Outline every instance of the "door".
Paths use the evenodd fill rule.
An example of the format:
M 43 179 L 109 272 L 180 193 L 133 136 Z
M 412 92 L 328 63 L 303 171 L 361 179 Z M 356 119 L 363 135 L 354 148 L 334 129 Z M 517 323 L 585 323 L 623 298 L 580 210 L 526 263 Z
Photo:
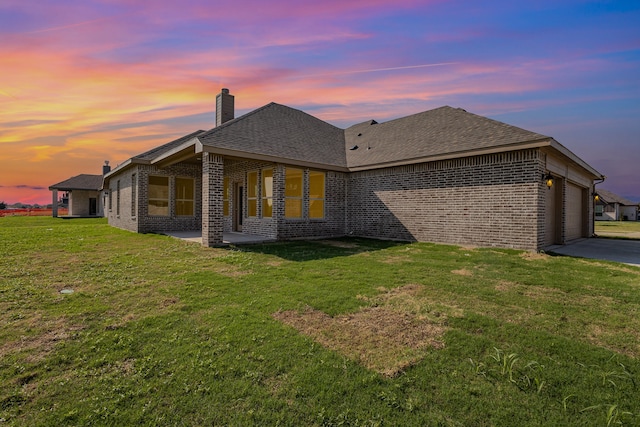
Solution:
M 89 215 L 92 216 L 96 216 L 97 214 L 97 199 L 95 198 L 89 198 Z
M 234 202 L 233 217 L 234 231 L 242 232 L 243 208 L 244 207 L 243 200 L 244 200 L 243 187 L 241 184 L 236 184 L 234 191 Z
M 570 183 L 567 183 L 566 228 L 566 238 L 568 241 L 584 237 L 587 237 L 585 232 L 587 209 L 586 210 L 585 197 L 586 189 Z
M 556 181 L 552 187 L 544 190 L 546 194 L 545 203 L 545 231 L 544 246 L 550 246 L 556 244 L 562 244 L 560 237 L 561 235 L 562 204 L 561 193 L 562 182 L 560 178 L 556 178 Z

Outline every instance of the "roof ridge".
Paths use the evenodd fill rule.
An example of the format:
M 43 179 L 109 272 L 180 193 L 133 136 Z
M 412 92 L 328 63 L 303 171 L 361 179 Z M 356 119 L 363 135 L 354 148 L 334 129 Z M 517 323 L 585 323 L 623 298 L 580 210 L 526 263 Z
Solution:
M 268 108 L 276 106 L 281 107 L 285 109 L 292 110 L 310 117 L 334 128 L 340 130 L 344 130 L 330 123 L 304 111 L 303 110 L 274 102 L 269 103 L 248 112 L 237 118 L 232 119 L 222 124 L 202 133 L 197 137 L 206 137 L 220 130 L 246 119 Z
M 244 114 L 239 117 L 229 120 L 204 132 L 196 136 L 201 137 L 205 137 L 221 129 L 228 127 L 237 122 L 253 115 L 256 113 L 274 105 L 281 105 L 274 102 L 269 103 L 248 112 Z

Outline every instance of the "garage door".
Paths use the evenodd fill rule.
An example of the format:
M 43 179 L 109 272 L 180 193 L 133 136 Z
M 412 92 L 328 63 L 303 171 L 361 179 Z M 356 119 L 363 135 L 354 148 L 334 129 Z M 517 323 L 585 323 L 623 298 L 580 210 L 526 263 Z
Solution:
M 585 218 L 587 214 L 587 211 L 585 203 L 585 189 L 581 187 L 568 183 L 567 186 L 567 193 L 566 240 L 572 240 L 583 237 L 587 237 L 585 231 Z

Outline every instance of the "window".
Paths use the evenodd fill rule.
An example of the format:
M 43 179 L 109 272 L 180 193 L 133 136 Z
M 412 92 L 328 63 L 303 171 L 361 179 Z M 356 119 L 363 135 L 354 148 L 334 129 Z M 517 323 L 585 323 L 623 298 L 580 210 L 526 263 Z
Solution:
M 600 217 L 604 215 L 603 214 L 604 206 L 602 205 L 596 205 L 595 208 L 595 216 L 596 216 Z
M 273 169 L 264 169 L 262 172 L 262 217 L 272 217 L 273 207 Z
M 117 180 L 116 187 L 116 215 L 119 216 L 120 214 L 120 180 Z
M 258 175 L 257 171 L 247 172 L 247 213 L 249 217 L 253 217 L 257 216 L 257 206 L 258 184 Z
M 223 182 L 223 215 L 225 216 L 229 216 L 229 204 L 230 186 L 230 182 L 229 177 L 224 177 Z
M 148 202 L 148 214 L 155 216 L 169 216 L 169 178 L 162 176 L 149 176 L 149 180 L 148 191 L 149 195 Z
M 136 174 L 132 174 L 131 183 L 131 217 L 135 217 L 136 215 L 136 207 L 137 185 L 137 179 Z
M 309 173 L 309 218 L 316 219 L 320 219 L 324 218 L 325 185 L 325 172 L 311 171 Z
M 178 216 L 194 216 L 194 179 L 190 178 L 175 178 L 175 192 L 176 214 Z
M 109 189 L 108 194 L 108 208 L 111 213 L 112 210 L 112 196 L 113 190 Z
M 290 168 L 286 168 L 285 173 L 285 218 L 302 218 L 302 204 L 303 182 L 303 171 L 300 169 Z

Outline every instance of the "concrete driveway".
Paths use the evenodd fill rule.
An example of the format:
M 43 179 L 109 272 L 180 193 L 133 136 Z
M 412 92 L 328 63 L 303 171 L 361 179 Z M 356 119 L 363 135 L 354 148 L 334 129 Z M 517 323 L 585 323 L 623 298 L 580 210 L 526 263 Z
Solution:
M 556 246 L 548 248 L 547 252 L 570 256 L 614 261 L 640 267 L 640 240 L 607 239 L 605 238 L 589 238 L 570 244 L 563 246 Z

